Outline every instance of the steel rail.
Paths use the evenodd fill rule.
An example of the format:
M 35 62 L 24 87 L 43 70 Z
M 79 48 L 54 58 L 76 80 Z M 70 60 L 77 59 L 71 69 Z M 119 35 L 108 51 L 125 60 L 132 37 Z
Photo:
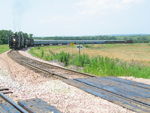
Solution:
M 0 97 L 10 104 L 14 107 L 19 111 L 22 113 L 30 113 L 28 112 L 22 108 L 22 107 L 17 104 L 12 100 L 8 97 L 6 96 L 2 93 L 0 93 Z

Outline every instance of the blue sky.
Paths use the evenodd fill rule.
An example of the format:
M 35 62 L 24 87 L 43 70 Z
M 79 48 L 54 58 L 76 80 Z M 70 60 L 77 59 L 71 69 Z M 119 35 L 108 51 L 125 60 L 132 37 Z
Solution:
M 0 0 L 0 29 L 10 29 L 14 31 L 18 31 L 21 30 L 25 32 L 32 33 L 36 36 L 56 36 L 87 35 L 93 35 L 116 34 L 150 34 L 150 0 Z

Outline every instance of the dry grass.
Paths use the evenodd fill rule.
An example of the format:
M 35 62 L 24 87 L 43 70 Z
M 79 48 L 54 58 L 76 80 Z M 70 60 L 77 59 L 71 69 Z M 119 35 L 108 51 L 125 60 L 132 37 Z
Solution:
M 48 61 L 53 60 L 57 60 L 64 63 L 66 66 L 70 65 L 74 65 L 83 67 L 83 72 L 84 72 L 101 76 L 128 76 L 132 76 L 140 78 L 149 78 L 150 72 L 150 55 L 149 51 L 150 49 L 150 45 L 148 44 L 106 44 L 102 45 L 84 45 L 84 47 L 81 51 L 81 54 L 84 54 L 79 56 L 78 53 L 78 49 L 74 46 L 58 46 L 40 47 L 32 48 L 30 51 L 31 54 L 35 56 L 43 59 Z M 123 62 L 127 61 L 131 63 Z M 117 59 L 112 59 L 114 58 L 119 58 Z
M 150 67 L 150 44 L 105 44 L 101 45 L 88 45 L 87 49 L 85 46 L 81 51 L 81 54 L 87 54 L 91 57 L 98 56 L 104 56 L 112 58 L 117 58 L 126 61 L 134 63 L 139 64 L 149 65 Z M 77 50 L 76 46 L 62 46 L 58 47 L 48 47 L 44 48 L 45 53 L 46 51 L 49 52 L 49 50 L 52 51 L 56 53 L 58 53 L 62 51 L 67 52 L 74 54 L 78 54 L 78 48 Z

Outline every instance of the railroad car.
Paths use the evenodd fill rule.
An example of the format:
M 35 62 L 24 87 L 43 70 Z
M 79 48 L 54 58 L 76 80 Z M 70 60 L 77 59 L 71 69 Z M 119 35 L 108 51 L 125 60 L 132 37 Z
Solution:
M 34 44 L 35 46 L 44 45 L 67 45 L 72 43 L 77 44 L 101 44 L 116 43 L 132 43 L 132 41 L 118 40 L 34 40 Z

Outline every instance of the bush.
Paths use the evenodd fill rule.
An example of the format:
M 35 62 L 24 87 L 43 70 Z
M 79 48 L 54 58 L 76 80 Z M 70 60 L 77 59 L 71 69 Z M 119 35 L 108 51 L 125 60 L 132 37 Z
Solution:
M 60 53 L 55 54 L 51 57 L 54 57 L 51 59 L 57 59 L 59 61 L 64 63 L 66 67 L 69 63 L 70 58 L 70 54 L 68 53 L 62 52 Z
M 73 55 L 73 57 L 71 61 L 71 64 L 83 67 L 88 64 L 90 64 L 90 59 L 88 55 L 82 54 L 84 55 Z

